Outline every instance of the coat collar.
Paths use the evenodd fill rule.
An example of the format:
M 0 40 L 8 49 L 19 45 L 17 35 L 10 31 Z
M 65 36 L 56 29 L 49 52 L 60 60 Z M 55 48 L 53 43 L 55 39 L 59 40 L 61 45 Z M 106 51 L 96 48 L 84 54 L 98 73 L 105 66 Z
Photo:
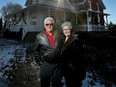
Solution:
M 53 48 L 48 38 L 45 33 L 45 32 L 46 31 L 42 32 L 41 37 L 43 41 L 43 44 L 52 48 Z M 55 49 L 58 43 L 58 35 L 56 31 L 54 31 L 54 47 Z
M 63 50 L 67 48 L 70 44 L 71 43 L 76 39 L 78 40 L 78 35 L 76 33 L 75 35 L 71 35 L 65 43 L 64 41 Z

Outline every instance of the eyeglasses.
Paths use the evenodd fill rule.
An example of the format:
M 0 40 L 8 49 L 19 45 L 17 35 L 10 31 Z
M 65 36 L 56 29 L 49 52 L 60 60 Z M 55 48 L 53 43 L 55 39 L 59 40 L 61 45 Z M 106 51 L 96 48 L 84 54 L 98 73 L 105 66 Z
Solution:
M 46 26 L 50 26 L 48 25 L 52 26 L 54 24 L 45 24 Z

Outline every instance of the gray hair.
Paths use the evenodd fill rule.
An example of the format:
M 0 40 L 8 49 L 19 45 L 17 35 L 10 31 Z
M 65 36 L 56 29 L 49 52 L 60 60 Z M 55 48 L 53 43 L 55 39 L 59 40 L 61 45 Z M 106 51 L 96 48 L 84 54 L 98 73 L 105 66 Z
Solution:
M 54 19 L 52 17 L 49 17 L 45 18 L 44 23 L 44 27 L 45 25 L 47 20 L 50 20 L 54 25 Z
M 61 28 L 63 29 L 64 26 L 68 26 L 71 30 L 72 29 L 72 25 L 71 22 L 67 21 L 63 23 L 62 22 Z

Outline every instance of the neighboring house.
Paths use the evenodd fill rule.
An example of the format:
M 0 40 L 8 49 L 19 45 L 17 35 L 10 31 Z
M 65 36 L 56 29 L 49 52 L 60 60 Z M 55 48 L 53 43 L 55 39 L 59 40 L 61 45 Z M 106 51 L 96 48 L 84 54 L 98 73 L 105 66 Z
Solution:
M 44 29 L 43 22 L 46 17 L 49 16 L 53 17 L 55 20 L 55 26 L 59 28 L 60 28 L 61 23 L 65 21 L 71 21 L 77 31 L 88 31 L 86 32 L 93 31 L 103 31 L 108 29 L 105 27 L 105 23 L 107 24 L 108 24 L 107 16 L 110 14 L 103 13 L 104 9 L 106 9 L 102 1 L 103 0 L 26 0 L 25 6 L 27 7 L 21 10 L 16 13 L 14 13 L 5 17 L 7 21 L 7 23 L 6 27 L 10 29 L 13 32 L 17 32 L 21 29 L 23 29 L 22 32 L 22 40 L 26 39 L 24 38 L 29 38 L 29 34 L 32 38 L 32 35 L 36 35 L 34 34 L 40 32 Z M 105 15 L 106 19 L 106 22 L 105 22 L 104 17 Z

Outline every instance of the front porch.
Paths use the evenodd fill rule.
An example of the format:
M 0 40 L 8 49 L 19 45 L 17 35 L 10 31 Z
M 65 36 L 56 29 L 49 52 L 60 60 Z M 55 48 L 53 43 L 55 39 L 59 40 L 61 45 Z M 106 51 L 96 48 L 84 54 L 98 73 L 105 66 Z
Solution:
M 86 32 L 99 31 L 108 31 L 108 26 L 100 25 L 101 26 L 95 25 L 88 25 L 90 26 L 86 25 L 77 25 L 76 27 L 76 31 L 85 31 L 83 32 L 87 31 Z

